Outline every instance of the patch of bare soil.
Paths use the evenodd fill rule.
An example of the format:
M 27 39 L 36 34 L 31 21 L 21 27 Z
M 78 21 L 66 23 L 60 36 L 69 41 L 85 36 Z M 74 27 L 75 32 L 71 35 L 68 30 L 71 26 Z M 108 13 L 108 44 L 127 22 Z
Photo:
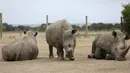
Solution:
M 77 39 L 77 45 L 75 49 L 75 60 L 73 61 L 63 60 L 65 61 L 59 61 L 56 59 L 51 60 L 51 59 L 48 58 L 49 50 L 48 51 L 48 46 L 43 35 L 39 35 L 37 38 L 38 42 L 39 52 L 38 58 L 34 60 L 21 61 L 13 62 L 9 62 L 3 61 L 1 57 L 0 58 L 0 73 L 130 73 L 130 52 L 128 52 L 127 57 L 126 55 L 127 59 L 126 61 L 122 61 L 106 60 L 100 60 L 90 59 L 86 58 L 87 55 L 91 53 L 91 44 L 93 39 L 87 39 L 83 38 L 81 39 Z M 54 48 L 55 57 L 57 57 L 56 53 L 56 49 Z M 1 49 L 1 44 L 0 47 Z M 129 41 L 128 43 L 130 43 Z

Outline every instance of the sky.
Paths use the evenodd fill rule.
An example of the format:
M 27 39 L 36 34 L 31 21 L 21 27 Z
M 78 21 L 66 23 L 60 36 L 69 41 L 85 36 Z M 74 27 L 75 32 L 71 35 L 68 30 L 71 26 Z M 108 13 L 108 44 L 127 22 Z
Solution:
M 2 13 L 3 18 L 3 22 L 5 22 L 9 24 L 19 25 L 20 24 L 37 24 L 46 23 L 46 15 L 48 15 L 49 21 L 50 22 L 52 23 L 58 20 L 62 19 L 66 19 L 68 22 L 73 23 L 85 23 L 85 16 L 88 16 L 88 23 L 94 23 L 98 22 L 109 23 L 120 23 L 121 12 L 123 8 L 122 9 L 122 4 L 125 4 L 130 3 L 130 0 L 0 0 L 0 13 Z

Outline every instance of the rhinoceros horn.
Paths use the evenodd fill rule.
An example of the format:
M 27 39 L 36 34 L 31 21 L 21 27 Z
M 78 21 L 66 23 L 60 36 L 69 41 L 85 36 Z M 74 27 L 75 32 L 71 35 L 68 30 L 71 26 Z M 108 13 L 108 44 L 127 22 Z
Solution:
M 122 57 L 125 57 L 128 52 L 130 48 L 130 44 L 127 48 L 122 51 Z

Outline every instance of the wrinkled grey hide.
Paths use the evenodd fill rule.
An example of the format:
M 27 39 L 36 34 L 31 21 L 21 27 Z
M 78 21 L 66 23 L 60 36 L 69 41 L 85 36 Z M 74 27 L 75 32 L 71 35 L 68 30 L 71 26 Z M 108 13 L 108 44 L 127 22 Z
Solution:
M 52 24 L 47 27 L 46 32 L 46 40 L 49 46 L 49 54 L 50 52 L 49 56 L 50 58 L 54 58 L 53 53 L 53 47 L 57 48 L 57 52 L 58 58 L 59 60 L 63 60 L 64 58 L 64 49 L 66 53 L 66 58 L 67 56 L 70 60 L 74 60 L 74 49 L 76 45 L 76 38 L 75 36 L 76 30 L 74 30 L 70 24 L 65 20 L 63 19 L 64 20 L 59 20 Z
M 100 35 L 97 37 L 96 38 L 93 42 L 92 45 L 92 54 L 87 56 L 89 57 L 88 58 L 104 59 L 110 60 L 114 60 L 123 61 L 127 59 L 125 57 L 130 47 L 130 46 L 127 46 L 126 41 L 127 39 L 128 41 L 129 37 L 124 35 L 120 30 L 116 30 L 111 33 L 103 35 Z
M 36 37 L 38 33 L 37 32 L 33 33 L 32 31 L 27 31 L 29 32 L 24 32 L 25 36 L 23 37 L 19 40 L 15 40 L 10 43 L 6 45 L 2 48 L 2 56 L 4 60 L 8 61 L 12 61 L 27 60 L 31 60 L 37 58 L 38 52 L 38 48 L 37 44 Z

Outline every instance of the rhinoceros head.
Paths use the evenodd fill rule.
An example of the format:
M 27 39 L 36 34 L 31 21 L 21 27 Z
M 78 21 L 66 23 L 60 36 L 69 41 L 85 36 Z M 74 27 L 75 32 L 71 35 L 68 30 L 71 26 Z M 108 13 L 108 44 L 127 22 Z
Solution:
M 30 37 L 31 38 L 37 43 L 36 37 L 38 34 L 38 32 L 34 32 L 30 30 L 28 31 L 24 31 L 24 33 L 25 35 Z
M 74 30 L 66 30 L 62 29 L 63 31 L 63 46 L 65 50 L 66 54 L 66 58 L 67 56 L 70 60 L 74 60 L 74 49 L 76 45 L 76 39 L 75 34 L 77 30 L 72 29 Z
M 34 34 L 34 32 L 30 30 L 28 31 L 24 31 L 24 34 L 27 34 L 28 36 L 32 36 L 36 37 L 38 33 L 39 32 L 35 32 Z
M 115 59 L 116 60 L 121 60 L 119 61 L 126 60 L 125 57 L 126 53 L 127 54 L 130 47 L 130 46 L 127 46 L 126 41 L 127 40 L 129 39 L 129 36 L 124 35 L 121 31 L 117 30 L 116 30 L 112 32 L 112 34 L 114 37 L 113 44 L 112 42 L 114 50 L 114 51 L 113 55 L 114 53 Z

